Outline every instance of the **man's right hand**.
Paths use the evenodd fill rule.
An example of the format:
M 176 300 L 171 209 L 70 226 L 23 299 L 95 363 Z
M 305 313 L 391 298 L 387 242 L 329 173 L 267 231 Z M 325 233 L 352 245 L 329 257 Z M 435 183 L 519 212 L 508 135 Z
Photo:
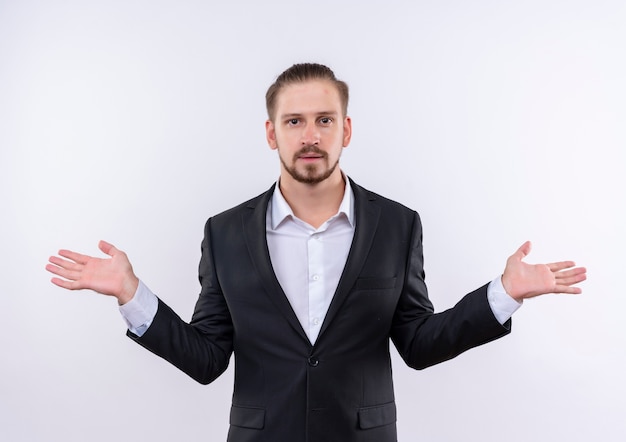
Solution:
M 116 297 L 121 306 L 132 299 L 137 289 L 139 281 L 134 272 L 126 254 L 107 242 L 101 240 L 98 245 L 101 251 L 111 257 L 103 259 L 89 256 L 66 250 L 59 250 L 58 256 L 51 256 L 45 269 L 61 278 L 53 277 L 51 282 L 60 287 L 70 290 L 90 289 L 102 294 Z

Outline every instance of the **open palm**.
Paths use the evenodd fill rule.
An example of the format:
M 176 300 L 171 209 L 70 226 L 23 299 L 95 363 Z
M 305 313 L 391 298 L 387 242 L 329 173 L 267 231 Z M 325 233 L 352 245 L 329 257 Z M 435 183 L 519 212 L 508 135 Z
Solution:
M 109 258 L 97 258 L 67 250 L 59 250 L 59 256 L 50 256 L 46 270 L 58 276 L 51 279 L 55 285 L 71 290 L 90 289 L 102 294 L 116 297 L 122 304 L 130 300 L 133 296 L 138 284 L 138 280 L 134 273 L 131 265 L 126 254 L 105 241 L 100 241 L 99 246 L 100 250 L 111 257 Z
M 545 264 L 529 264 L 522 261 L 529 253 L 531 249 L 531 243 L 527 241 L 508 259 L 502 279 L 503 286 L 509 295 L 518 301 L 529 298 L 549 293 L 555 293 L 580 294 L 582 289 L 572 286 L 586 279 L 586 269 L 582 267 L 575 267 L 574 261 L 564 261 Z

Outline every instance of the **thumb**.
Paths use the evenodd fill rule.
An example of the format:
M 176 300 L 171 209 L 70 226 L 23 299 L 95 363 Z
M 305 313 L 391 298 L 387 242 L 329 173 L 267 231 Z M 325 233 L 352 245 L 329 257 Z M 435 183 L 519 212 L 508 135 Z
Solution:
M 531 250 L 532 246 L 531 242 L 530 241 L 526 241 L 525 243 L 521 245 L 517 251 L 515 252 L 514 256 L 520 260 L 521 260 L 529 254 Z
M 103 240 L 101 240 L 98 245 L 99 249 L 104 253 L 110 256 L 113 256 L 118 251 L 115 246 Z

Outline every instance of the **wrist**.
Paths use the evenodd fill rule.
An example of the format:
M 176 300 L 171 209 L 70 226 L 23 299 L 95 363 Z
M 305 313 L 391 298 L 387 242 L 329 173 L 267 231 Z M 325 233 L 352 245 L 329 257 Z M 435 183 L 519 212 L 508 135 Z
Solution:
M 125 280 L 122 286 L 122 290 L 117 297 L 119 305 L 123 305 L 129 302 L 134 297 L 139 284 L 139 280 L 133 273 L 130 277 Z
M 513 299 L 518 302 L 522 302 L 524 298 L 521 294 L 516 292 L 512 287 L 512 286 L 508 280 L 506 273 L 501 276 L 501 279 L 502 285 L 508 296 L 509 296 Z

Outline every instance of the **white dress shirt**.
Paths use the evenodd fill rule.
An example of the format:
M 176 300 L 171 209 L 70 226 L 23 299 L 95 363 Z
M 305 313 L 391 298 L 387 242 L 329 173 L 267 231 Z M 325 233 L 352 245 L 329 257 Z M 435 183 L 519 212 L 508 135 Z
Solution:
M 315 342 L 344 268 L 355 231 L 355 223 L 353 194 L 349 183 L 346 179 L 346 189 L 338 212 L 317 229 L 296 217 L 279 190 L 275 191 L 268 207 L 266 222 L 266 233 L 270 257 L 275 274 L 299 321 L 312 344 Z
M 312 344 L 315 342 L 344 268 L 355 230 L 354 197 L 349 181 L 345 179 L 346 184 L 344 195 L 338 212 L 317 229 L 296 217 L 281 193 L 277 184 L 269 204 L 266 217 L 266 232 L 271 262 L 276 276 L 298 319 Z M 131 301 L 121 306 L 120 311 L 130 331 L 140 336 L 148 329 L 156 314 L 158 307 L 157 297 L 140 281 L 137 291 Z M 489 304 L 497 320 L 503 325 L 521 305 L 507 294 L 501 282 L 501 277 L 497 277 L 489 284 L 487 294 Z

